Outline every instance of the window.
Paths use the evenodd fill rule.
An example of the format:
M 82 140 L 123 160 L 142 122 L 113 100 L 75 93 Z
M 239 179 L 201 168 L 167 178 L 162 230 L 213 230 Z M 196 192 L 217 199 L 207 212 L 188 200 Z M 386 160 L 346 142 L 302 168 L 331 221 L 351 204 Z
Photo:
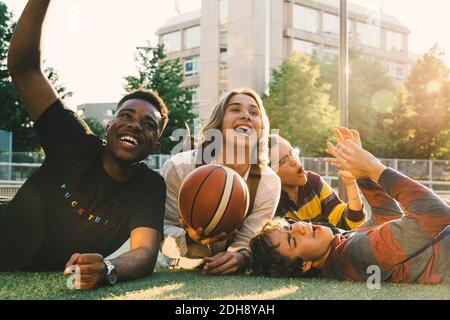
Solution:
M 360 41 L 363 45 L 380 48 L 381 46 L 381 32 L 379 27 L 373 26 L 358 22 L 357 25 L 357 29 L 358 41 Z
M 323 18 L 323 34 L 335 37 L 339 37 L 340 29 L 340 21 L 339 16 L 332 14 L 324 13 Z M 351 39 L 352 37 L 352 22 L 349 18 L 347 22 L 347 26 L 348 38 Z
M 197 26 L 195 27 L 189 28 L 184 31 L 184 49 L 187 49 L 196 48 L 200 46 L 200 28 L 201 27 Z
M 294 39 L 293 44 L 293 50 L 299 52 L 305 53 L 309 55 L 313 55 L 313 54 L 317 53 L 317 45 L 311 42 L 301 41 L 303 40 Z
M 166 52 L 169 53 L 182 50 L 181 49 L 181 35 L 180 31 L 170 33 L 162 35 L 162 42 L 164 45 Z
M 347 22 L 348 35 L 348 39 L 349 41 L 353 39 L 355 32 L 354 28 L 353 27 L 353 20 L 350 20 L 350 18 Z
M 404 76 L 404 67 L 401 65 L 397 65 L 395 71 L 397 76 L 403 78 Z
M 229 0 L 219 0 L 219 10 L 220 24 L 226 24 L 228 21 L 229 3 Z
M 195 86 L 188 88 L 191 90 L 192 94 L 192 100 L 191 98 L 192 104 L 193 106 L 197 106 L 199 103 L 199 86 Z
M 197 56 L 193 57 L 190 57 L 185 59 L 184 62 L 184 74 L 185 78 L 189 78 L 195 76 L 197 76 L 199 73 L 199 57 Z
M 294 17 L 293 18 L 293 24 L 294 28 L 310 32 L 317 33 L 318 31 L 318 11 L 313 9 L 298 5 L 295 5 L 293 13 Z
M 220 60 L 222 61 L 226 60 L 227 56 L 228 35 L 228 33 L 226 32 L 221 32 L 219 38 L 220 56 Z
M 225 93 L 228 89 L 228 67 L 226 63 L 221 62 L 219 66 L 219 96 L 220 96 Z
M 339 52 L 338 48 L 325 46 L 323 50 L 323 59 L 327 61 L 334 61 L 339 56 Z
M 391 31 L 387 31 L 387 49 L 392 50 L 399 51 L 403 51 L 403 34 L 396 32 Z
M 387 65 L 387 69 L 386 67 L 389 76 L 393 78 L 398 78 L 403 79 L 405 75 L 405 70 L 404 65 L 393 62 L 388 62 Z
M 334 36 L 338 36 L 340 31 L 340 26 L 339 17 L 335 15 L 324 13 L 323 18 L 323 32 L 326 34 L 332 35 Z
M 227 58 L 227 47 L 220 47 L 220 59 L 221 61 L 225 61 Z

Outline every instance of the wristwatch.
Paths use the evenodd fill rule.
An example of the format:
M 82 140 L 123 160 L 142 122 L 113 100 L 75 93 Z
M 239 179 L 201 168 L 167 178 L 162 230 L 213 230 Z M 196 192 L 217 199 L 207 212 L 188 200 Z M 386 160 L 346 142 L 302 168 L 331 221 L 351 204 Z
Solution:
M 113 285 L 117 283 L 118 278 L 117 276 L 117 272 L 114 265 L 108 260 L 105 259 L 104 261 L 106 273 L 105 276 L 106 280 L 109 285 Z

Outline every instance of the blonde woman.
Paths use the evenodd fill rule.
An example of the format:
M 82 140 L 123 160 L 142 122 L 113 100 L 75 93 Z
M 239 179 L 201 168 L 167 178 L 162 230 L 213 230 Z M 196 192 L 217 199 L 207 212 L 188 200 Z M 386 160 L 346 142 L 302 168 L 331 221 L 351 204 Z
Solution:
M 180 153 L 174 156 L 165 163 L 161 171 L 166 183 L 166 200 L 164 228 L 165 237 L 161 252 L 170 259 L 172 267 L 190 268 L 203 265 L 203 274 L 222 275 L 242 272 L 249 263 L 249 241 L 256 235 L 256 231 L 262 226 L 264 220 L 273 218 L 280 194 L 281 186 L 279 178 L 268 166 L 268 144 L 269 122 L 261 100 L 258 94 L 249 88 L 239 88 L 231 91 L 224 95 L 212 110 L 206 124 L 201 130 L 198 143 L 194 150 Z M 185 177 L 199 165 L 212 163 L 224 165 L 236 171 L 246 181 L 251 193 L 255 188 L 253 203 L 242 225 L 231 238 L 226 239 L 226 235 L 220 234 L 212 238 L 206 237 L 201 229 L 194 230 L 186 226 L 180 218 L 177 199 L 180 187 Z M 254 183 L 249 185 L 250 180 Z

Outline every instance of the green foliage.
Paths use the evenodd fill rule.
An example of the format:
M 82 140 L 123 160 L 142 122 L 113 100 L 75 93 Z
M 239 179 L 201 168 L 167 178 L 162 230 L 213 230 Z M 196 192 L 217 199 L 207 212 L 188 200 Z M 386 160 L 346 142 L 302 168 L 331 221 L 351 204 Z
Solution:
M 11 79 L 7 70 L 7 59 L 8 49 L 15 25 L 12 19 L 12 15 L 4 3 L 0 2 L 0 99 L 1 103 L 0 114 L 0 129 L 13 132 L 13 151 L 37 151 L 39 148 L 39 141 L 35 132 L 32 128 L 33 124 L 26 111 L 15 88 L 12 83 Z
M 41 147 L 38 137 L 33 127 L 33 123 L 29 116 L 17 91 L 13 85 L 7 70 L 7 55 L 10 42 L 13 32 L 15 24 L 9 11 L 5 4 L 0 1 L 0 99 L 1 103 L 0 110 L 0 129 L 13 132 L 13 151 L 17 152 L 30 151 L 39 151 Z M 67 91 L 65 87 L 59 83 L 58 75 L 54 69 L 50 67 L 44 71 L 50 81 L 54 86 L 59 95 L 64 98 L 72 96 L 72 93 Z
M 0 1 L 0 84 L 3 84 L 3 82 L 8 76 L 7 68 L 6 66 L 7 54 L 9 46 L 10 40 L 12 36 L 14 28 L 14 23 L 12 19 L 12 15 L 9 11 L 7 7 L 4 3 Z
M 389 152 L 391 145 L 385 134 L 384 125 L 385 120 L 390 118 L 390 114 L 396 102 L 396 95 L 394 86 L 391 80 L 386 74 L 379 63 L 371 61 L 366 58 L 357 51 L 351 50 L 349 53 L 349 63 L 350 71 L 348 88 L 349 92 L 348 103 L 348 109 L 349 127 L 358 130 L 360 133 L 366 149 L 380 157 L 385 157 Z M 317 60 L 322 72 L 321 83 L 327 83 L 331 84 L 330 100 L 332 105 L 339 107 L 339 67 L 337 59 L 330 64 Z
M 434 46 L 415 63 L 408 78 L 398 92 L 397 97 L 398 102 L 392 113 L 392 121 L 387 123 L 386 128 L 393 144 L 393 153 L 399 158 L 428 159 L 449 159 L 450 155 L 450 90 L 449 69 L 442 60 L 443 53 L 438 46 Z
M 69 98 L 74 94 L 72 92 L 68 91 L 60 81 L 59 76 L 56 70 L 52 67 L 48 67 L 45 69 L 45 73 L 48 79 L 52 84 L 58 95 L 62 100 L 66 100 L 64 99 Z
M 185 128 L 185 121 L 192 127 L 194 118 L 192 111 L 192 92 L 188 89 L 179 87 L 184 80 L 182 66 L 179 60 L 166 60 L 166 56 L 163 45 L 159 45 L 155 48 L 142 48 L 137 52 L 136 59 L 138 66 L 138 75 L 134 76 L 128 76 L 124 79 L 127 81 L 125 88 L 128 93 L 143 88 L 150 89 L 156 91 L 166 104 L 169 110 L 169 122 L 160 140 L 161 144 L 161 153 L 165 154 L 169 154 L 178 141 L 172 141 L 170 137 L 174 130 Z
M 338 124 L 338 114 L 335 107 L 329 103 L 329 94 L 330 86 L 319 82 L 321 74 L 318 64 L 313 64 L 309 56 L 295 52 L 289 58 L 285 60 L 279 69 L 273 71 L 272 80 L 270 84 L 270 95 L 262 97 L 269 117 L 272 129 L 279 129 L 281 135 L 290 141 L 293 145 L 300 148 L 303 156 L 321 156 L 325 155 L 326 140 L 332 135 L 332 128 Z
M 88 117 L 83 119 L 92 131 L 98 137 L 102 139 L 104 139 L 106 135 L 106 128 L 101 122 L 96 119 L 91 117 Z

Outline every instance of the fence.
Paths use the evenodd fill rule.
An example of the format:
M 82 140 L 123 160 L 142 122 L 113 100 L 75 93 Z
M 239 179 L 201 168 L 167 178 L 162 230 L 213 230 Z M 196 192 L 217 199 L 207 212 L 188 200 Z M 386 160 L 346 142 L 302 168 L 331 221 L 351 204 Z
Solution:
M 428 187 L 437 193 L 446 194 L 450 194 L 450 161 L 434 160 L 420 160 L 398 159 L 380 159 L 382 163 L 389 167 L 393 168 Z M 337 175 L 338 169 L 325 161 L 326 158 L 301 158 L 303 164 L 305 169 L 320 174 L 332 187 L 337 188 L 339 179 Z
M 397 170 L 428 187 L 438 193 L 444 195 L 450 196 L 450 161 L 430 160 L 413 160 L 391 159 L 380 159 L 384 164 Z M 0 162 L 0 198 L 5 197 L 13 197 L 22 184 L 42 163 L 42 159 L 40 155 L 22 154 L 13 156 L 13 162 Z M 324 158 L 311 158 L 303 157 L 301 159 L 305 169 L 320 174 L 333 188 L 337 188 L 339 179 L 337 175 L 338 169 L 326 162 Z M 151 169 L 159 171 L 166 160 L 170 158 L 170 155 L 152 155 L 144 161 Z M 14 160 L 22 160 L 23 158 L 30 162 L 14 162 Z

